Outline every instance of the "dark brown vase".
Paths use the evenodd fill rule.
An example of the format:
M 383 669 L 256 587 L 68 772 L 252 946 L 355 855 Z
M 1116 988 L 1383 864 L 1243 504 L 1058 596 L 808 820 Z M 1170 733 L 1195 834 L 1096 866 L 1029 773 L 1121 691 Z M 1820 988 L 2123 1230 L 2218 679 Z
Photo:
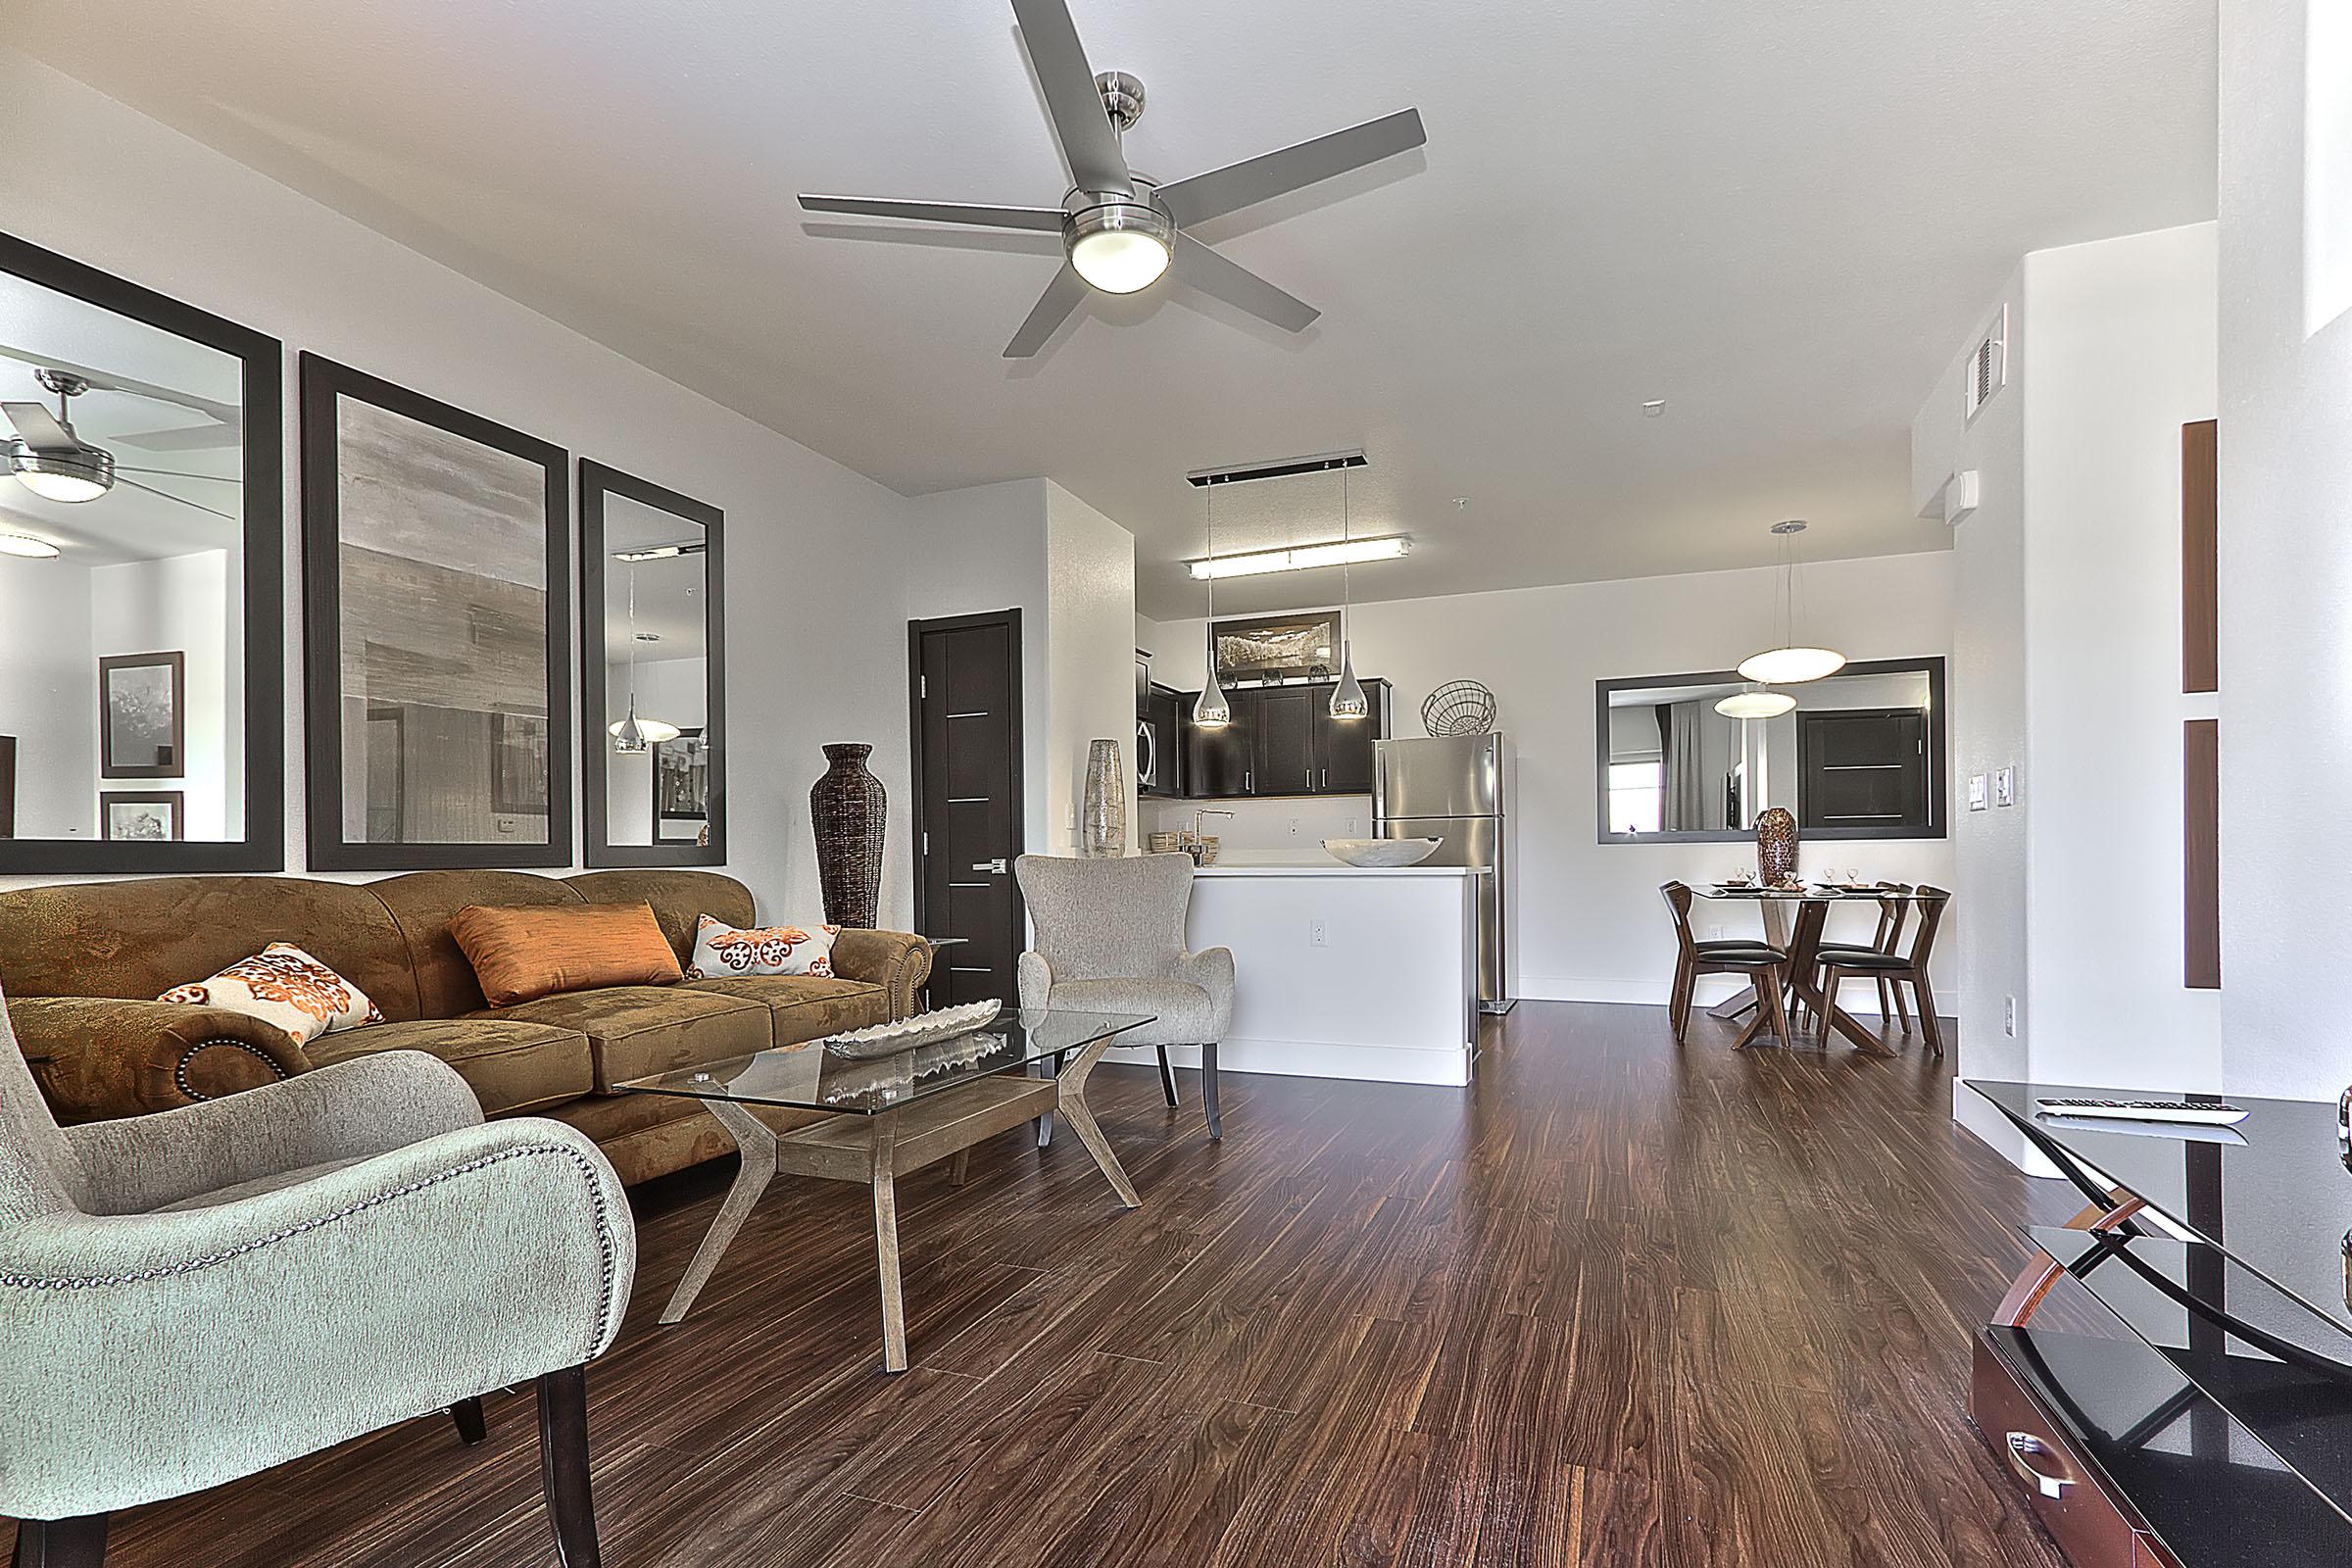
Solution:
M 832 744 L 821 747 L 830 766 L 810 790 L 811 816 L 826 923 L 847 928 L 872 929 L 878 920 L 878 899 L 883 863 L 887 807 L 885 787 L 864 765 L 873 747 L 865 744 Z
M 1761 882 L 1768 886 L 1785 886 L 1796 881 L 1798 851 L 1797 823 L 1792 813 L 1784 808 L 1769 808 L 1757 815 L 1756 827 L 1758 871 Z

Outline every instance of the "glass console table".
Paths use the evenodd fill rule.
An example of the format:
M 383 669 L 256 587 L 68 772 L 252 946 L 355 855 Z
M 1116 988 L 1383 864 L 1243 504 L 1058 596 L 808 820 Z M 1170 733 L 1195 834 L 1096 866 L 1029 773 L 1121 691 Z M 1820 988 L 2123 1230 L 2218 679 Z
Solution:
M 2352 1187 L 2331 1104 L 2230 1098 L 2252 1114 L 2231 1128 L 2123 1122 L 2048 1114 L 2036 1104 L 2043 1098 L 2157 1098 L 2110 1089 L 1971 1081 L 1966 1087 L 1993 1103 L 2085 1199 L 2085 1208 L 2064 1227 L 2024 1227 L 2035 1253 L 1979 1338 L 1972 1414 L 2075 1564 L 2291 1564 L 2352 1561 L 2352 1306 L 2347 1305 L 2346 1225 L 2352 1224 Z M 2054 1288 L 2071 1277 L 2096 1305 L 2074 1302 L 2061 1328 L 2042 1313 Z

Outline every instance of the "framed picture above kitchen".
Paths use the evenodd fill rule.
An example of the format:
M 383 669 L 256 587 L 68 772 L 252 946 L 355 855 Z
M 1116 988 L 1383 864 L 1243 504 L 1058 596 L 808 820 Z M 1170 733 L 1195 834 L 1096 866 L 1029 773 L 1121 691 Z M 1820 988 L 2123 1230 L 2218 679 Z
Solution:
M 563 449 L 479 416 L 315 355 L 302 355 L 300 376 L 309 761 L 309 865 L 318 870 L 391 870 L 448 866 L 557 867 L 573 862 L 570 701 L 568 456 Z
M 1209 623 L 1209 657 L 1221 684 L 1334 678 L 1338 670 L 1343 631 L 1343 611 L 1332 609 L 1223 618 Z

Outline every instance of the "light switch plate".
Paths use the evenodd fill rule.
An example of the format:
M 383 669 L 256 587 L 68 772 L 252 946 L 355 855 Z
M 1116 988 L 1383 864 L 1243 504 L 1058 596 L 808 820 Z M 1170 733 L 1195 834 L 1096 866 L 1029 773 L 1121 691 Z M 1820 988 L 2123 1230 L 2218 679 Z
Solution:
M 1970 775 L 1967 784 L 1967 808 L 1974 811 L 1985 810 L 1988 806 L 1988 783 L 1986 774 Z
M 1993 777 L 1993 796 L 1995 805 L 2004 808 L 2013 807 L 2016 803 L 2016 770 L 2013 765 L 2000 769 Z

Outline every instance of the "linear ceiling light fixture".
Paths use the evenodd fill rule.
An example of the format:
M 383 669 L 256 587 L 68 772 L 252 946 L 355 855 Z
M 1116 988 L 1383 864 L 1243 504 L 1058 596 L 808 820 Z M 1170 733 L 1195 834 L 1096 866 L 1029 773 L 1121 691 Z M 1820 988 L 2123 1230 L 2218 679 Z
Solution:
M 612 560 L 631 564 L 706 553 L 707 545 L 703 543 L 684 543 L 656 546 L 612 552 Z
M 1220 557 L 1214 555 L 1187 562 L 1189 572 L 1197 580 L 1308 569 L 1401 558 L 1409 554 L 1413 543 L 1409 535 L 1389 535 Z
M 1793 541 L 1808 526 L 1803 520 L 1791 519 L 1774 524 L 1770 530 L 1779 542 L 1782 556 L 1779 641 L 1774 647 L 1745 659 L 1737 667 L 1742 678 L 1761 684 L 1795 684 L 1821 679 L 1838 672 L 1847 662 L 1842 654 L 1824 648 L 1799 645 L 1796 632 L 1796 601 L 1797 579 Z

